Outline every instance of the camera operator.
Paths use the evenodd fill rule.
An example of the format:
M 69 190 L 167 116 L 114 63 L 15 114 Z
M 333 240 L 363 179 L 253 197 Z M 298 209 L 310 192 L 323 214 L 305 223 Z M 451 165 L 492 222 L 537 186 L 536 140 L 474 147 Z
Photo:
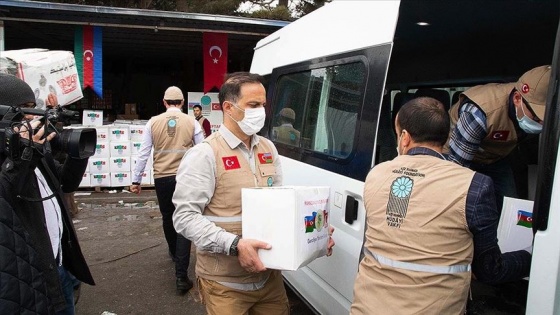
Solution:
M 29 235 L 33 244 L 33 248 L 38 254 L 39 268 L 45 279 L 50 311 L 59 314 L 74 314 L 73 276 L 83 282 L 94 285 L 94 281 L 80 248 L 67 205 L 62 194 L 72 192 L 78 187 L 87 166 L 87 158 L 83 159 L 68 157 L 63 164 L 54 160 L 50 151 L 50 141 L 57 136 L 56 132 L 47 132 L 42 123 L 50 123 L 46 118 L 42 120 L 14 122 L 13 131 L 19 134 L 21 139 L 31 140 L 22 142 L 21 150 L 14 156 L 13 151 L 8 154 L 7 150 L 0 152 L 0 163 L 1 167 L 0 182 L 2 194 L 11 206 L 24 229 Z M 0 74 L 0 105 L 12 106 L 21 109 L 35 107 L 35 99 L 33 91 L 25 82 L 11 75 Z M 17 292 L 19 288 L 15 287 L 8 290 Z M 30 298 L 21 293 L 21 299 Z M 4 255 L 0 257 L 0 262 L 5 259 Z

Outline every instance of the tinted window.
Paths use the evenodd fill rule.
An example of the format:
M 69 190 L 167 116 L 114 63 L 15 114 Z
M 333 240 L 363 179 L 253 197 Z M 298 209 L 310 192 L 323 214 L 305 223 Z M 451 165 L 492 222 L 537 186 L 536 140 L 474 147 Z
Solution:
M 365 64 L 359 62 L 337 65 L 304 71 L 280 76 L 277 82 L 277 88 L 273 126 L 271 136 L 272 140 L 288 145 L 299 147 L 339 158 L 347 158 L 354 149 L 354 143 L 358 122 L 358 115 L 364 95 L 366 72 Z

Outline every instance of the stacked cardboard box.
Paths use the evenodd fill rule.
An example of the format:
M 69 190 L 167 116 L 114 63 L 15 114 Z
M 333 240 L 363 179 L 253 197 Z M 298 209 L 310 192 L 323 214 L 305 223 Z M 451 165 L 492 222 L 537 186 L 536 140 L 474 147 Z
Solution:
M 89 183 L 85 174 L 81 187 L 119 187 L 131 185 L 134 168 L 138 159 L 145 125 L 138 125 L 130 123 L 126 123 L 100 126 L 96 126 L 97 134 L 97 141 L 95 155 L 89 158 L 88 167 Z M 142 180 L 142 184 L 153 184 L 152 175 L 152 156 L 150 155 L 146 165 Z

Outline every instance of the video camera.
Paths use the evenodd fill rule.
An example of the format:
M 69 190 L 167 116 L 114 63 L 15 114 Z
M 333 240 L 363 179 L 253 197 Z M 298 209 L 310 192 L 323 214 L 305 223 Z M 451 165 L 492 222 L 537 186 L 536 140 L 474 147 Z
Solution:
M 50 141 L 51 148 L 68 154 L 71 158 L 84 159 L 90 157 L 95 153 L 95 149 L 97 137 L 95 128 L 73 129 L 63 129 L 62 126 L 68 125 L 71 118 L 79 116 L 79 112 L 68 110 L 61 106 L 46 110 L 23 108 L 11 106 L 0 105 L 0 154 L 5 154 L 13 159 L 17 159 L 21 156 L 22 150 L 31 145 L 28 139 L 20 138 L 19 134 L 13 131 L 13 126 L 18 124 L 22 125 L 26 115 L 42 116 L 43 124 L 47 126 L 45 137 L 52 132 L 56 132 L 57 136 Z

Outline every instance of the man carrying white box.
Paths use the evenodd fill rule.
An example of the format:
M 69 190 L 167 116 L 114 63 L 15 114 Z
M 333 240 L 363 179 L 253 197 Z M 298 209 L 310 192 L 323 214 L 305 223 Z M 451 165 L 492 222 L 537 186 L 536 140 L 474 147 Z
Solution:
M 141 147 L 133 173 L 132 184 L 130 188 L 131 192 L 140 193 L 143 174 L 153 146 L 154 150 L 153 157 L 153 174 L 156 192 L 162 219 L 164 234 L 168 245 L 169 253 L 175 263 L 176 280 L 177 293 L 184 294 L 193 287 L 193 283 L 188 278 L 187 272 L 190 259 L 191 242 L 174 230 L 172 216 L 175 210 L 172 200 L 173 193 L 175 189 L 177 169 L 181 160 L 187 151 L 204 139 L 204 135 L 200 126 L 192 116 L 182 113 L 181 109 L 184 103 L 183 93 L 178 87 L 172 86 L 165 91 L 163 102 L 166 108 L 166 112 L 151 118 L 145 126 Z
M 243 72 L 231 74 L 222 86 L 218 97 L 224 114 L 224 122 L 220 129 L 188 152 L 182 160 L 177 173 L 177 184 L 173 199 L 176 209 L 172 219 L 177 232 L 192 240 L 197 247 L 197 258 L 196 273 L 200 292 L 208 314 L 253 314 L 258 315 L 289 314 L 289 306 L 280 270 L 266 270 L 258 255 L 258 250 L 271 249 L 270 245 L 259 240 L 242 238 L 241 188 L 279 186 L 283 183 L 280 160 L 274 144 L 265 138 L 255 135 L 264 126 L 266 94 L 259 75 Z M 329 237 L 328 254 L 332 253 L 334 242 Z

